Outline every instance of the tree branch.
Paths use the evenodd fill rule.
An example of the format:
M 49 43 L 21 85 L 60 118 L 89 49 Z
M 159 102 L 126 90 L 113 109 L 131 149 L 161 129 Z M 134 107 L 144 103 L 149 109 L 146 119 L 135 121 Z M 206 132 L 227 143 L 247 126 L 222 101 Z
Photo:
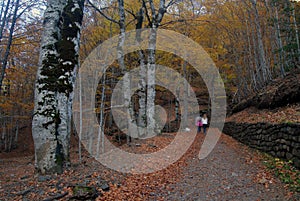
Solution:
M 105 14 L 103 13 L 101 9 L 100 9 L 96 6 L 89 0 L 86 1 L 98 12 L 106 19 L 114 23 L 119 24 L 119 22 L 109 17 Z
M 145 0 L 142 0 L 142 6 L 145 10 L 145 12 L 148 22 L 148 26 L 151 27 L 152 23 L 152 22 L 149 15 Z

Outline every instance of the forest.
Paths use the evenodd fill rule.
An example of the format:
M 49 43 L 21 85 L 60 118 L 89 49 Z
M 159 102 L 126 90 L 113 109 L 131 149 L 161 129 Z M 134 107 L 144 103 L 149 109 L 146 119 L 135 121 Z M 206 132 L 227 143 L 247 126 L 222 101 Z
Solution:
M 283 174 L 290 178 L 288 187 L 293 187 L 293 194 L 290 190 L 282 197 L 296 200 L 300 190 L 299 172 L 300 162 L 300 140 L 299 136 L 300 110 L 299 102 L 300 92 L 300 44 L 299 40 L 300 4 L 297 0 L 157 0 L 51 0 L 47 1 L 31 0 L 0 0 L 0 162 L 5 166 L 16 157 L 27 158 L 33 164 L 28 173 L 11 173 L 25 176 L 24 184 L 59 180 L 57 174 L 67 177 L 57 185 L 64 186 L 53 191 L 44 186 L 44 193 L 37 192 L 34 185 L 24 190 L 20 186 L 10 195 L 4 194 L 4 185 L 14 179 L 4 178 L 5 172 L 0 172 L 0 194 L 9 200 L 25 198 L 37 200 L 74 199 L 121 200 L 194 200 L 198 195 L 192 198 L 170 193 L 164 194 L 144 188 L 142 177 L 150 177 L 149 182 L 159 183 L 157 188 L 174 192 L 163 185 L 178 181 L 172 180 L 181 165 L 189 167 L 189 157 L 204 154 L 203 159 L 214 149 L 219 139 L 230 147 L 244 146 L 228 137 L 228 135 L 249 146 L 263 151 L 275 157 L 275 166 L 282 164 L 292 164 L 292 173 Z M 85 186 L 94 192 L 76 196 L 76 189 L 82 186 L 68 184 L 76 177 L 85 180 L 73 169 L 93 163 L 92 158 L 101 163 L 101 170 L 89 169 L 91 177 Z M 207 114 L 209 118 L 209 132 L 206 138 L 195 133 L 194 117 Z M 159 156 L 142 159 L 133 155 L 154 154 L 167 146 L 173 153 L 167 154 L 170 159 Z M 269 174 L 259 175 L 257 181 L 268 188 L 274 180 Z M 252 161 L 264 160 L 262 155 L 252 150 L 243 152 Z M 250 123 L 268 123 L 259 131 L 253 131 Z M 247 137 L 241 133 L 248 129 L 252 132 L 259 132 L 257 137 Z M 271 132 L 276 133 L 279 129 L 278 139 L 273 138 L 267 133 L 269 122 L 272 127 Z M 94 188 L 94 179 L 102 177 L 107 181 Z M 27 182 L 27 175 L 35 174 L 42 175 Z M 183 142 L 173 146 L 171 140 L 176 141 L 178 135 Z M 173 188 L 185 193 L 189 191 L 181 186 Z M 123 184 L 111 183 L 111 177 L 118 181 Z M 248 123 L 245 130 L 239 123 Z M 136 178 L 130 174 L 144 173 Z M 105 169 L 103 165 L 121 174 Z M 281 186 L 272 186 L 274 192 Z M 116 153 L 107 157 L 111 150 Z M 109 146 L 118 147 L 119 152 Z M 269 150 L 265 146 L 276 147 Z M 250 193 L 251 198 L 259 199 Z M 122 155 L 122 151 L 131 155 Z M 285 137 L 286 132 L 292 137 Z M 222 132 L 223 125 L 225 136 Z

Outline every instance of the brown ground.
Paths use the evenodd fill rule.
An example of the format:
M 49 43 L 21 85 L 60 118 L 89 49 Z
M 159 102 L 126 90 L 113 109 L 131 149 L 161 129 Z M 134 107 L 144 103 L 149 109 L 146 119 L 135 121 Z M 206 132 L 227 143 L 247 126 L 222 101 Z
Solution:
M 151 174 L 130 175 L 113 171 L 105 167 L 93 159 L 85 151 L 83 154 L 83 160 L 79 164 L 78 157 L 77 141 L 74 136 L 72 139 L 72 165 L 66 169 L 64 173 L 60 175 L 50 175 L 42 177 L 34 173 L 34 158 L 32 153 L 24 156 L 13 154 L 13 158 L 5 154 L 0 153 L 0 200 L 41 200 L 55 196 L 65 194 L 61 200 L 67 200 L 73 196 L 73 187 L 77 184 L 96 187 L 101 192 L 100 187 L 107 181 L 110 187 L 110 191 L 106 192 L 102 192 L 103 196 L 98 196 L 97 200 L 290 200 L 296 200 L 296 195 L 291 196 L 287 189 L 276 179 L 271 176 L 262 164 L 263 157 L 258 152 L 254 151 L 225 135 L 222 136 L 214 150 L 206 159 L 199 160 L 197 156 L 203 140 L 203 135 L 199 134 L 187 153 L 178 161 L 165 169 Z M 165 146 L 173 139 L 174 134 L 168 134 L 142 141 L 134 141 L 133 145 L 140 144 L 140 147 L 123 145 L 123 148 L 132 152 L 152 152 Z

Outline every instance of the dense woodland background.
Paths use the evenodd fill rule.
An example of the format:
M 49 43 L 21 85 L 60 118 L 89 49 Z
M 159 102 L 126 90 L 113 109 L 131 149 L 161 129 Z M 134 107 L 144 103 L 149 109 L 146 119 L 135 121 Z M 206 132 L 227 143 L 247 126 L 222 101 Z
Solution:
M 299 31 L 300 13 L 300 4 L 296 2 L 287 0 L 248 0 L 244 1 L 224 0 L 192 0 L 188 1 L 171 1 L 167 3 L 166 12 L 158 28 L 173 30 L 185 35 L 197 42 L 208 52 L 218 68 L 225 84 L 229 103 L 238 103 L 243 99 L 257 92 L 278 77 L 283 77 L 289 71 L 299 68 L 300 56 Z M 17 0 L 1 0 L 0 5 L 0 64 L 1 68 L 0 81 L 0 151 L 8 152 L 22 145 L 22 141 L 18 140 L 20 134 L 27 130 L 30 136 L 30 130 L 34 104 L 34 88 L 39 57 L 41 36 L 43 28 L 43 13 L 46 7 L 45 1 Z M 146 9 L 149 1 L 129 0 L 124 2 L 125 20 L 125 27 L 120 27 L 119 5 L 117 1 L 94 1 L 85 1 L 83 25 L 81 30 L 80 61 L 82 62 L 97 45 L 113 36 L 119 34 L 121 29 L 126 28 L 126 31 L 142 28 L 152 27 L 150 17 L 152 12 Z M 164 52 L 157 52 L 156 63 L 171 67 L 186 77 L 194 88 L 206 88 L 200 77 L 194 69 L 179 58 Z M 120 65 L 116 62 L 108 71 L 106 79 L 99 88 L 99 92 L 96 97 L 97 102 L 96 107 L 100 111 L 101 103 L 109 106 L 109 97 L 117 81 L 123 74 Z M 133 53 L 125 56 L 125 65 L 130 68 L 139 67 L 138 53 Z M 204 110 L 209 108 L 209 101 L 202 98 L 198 99 Z M 159 100 L 166 95 L 159 94 L 165 90 L 157 88 Z M 102 85 L 106 87 L 105 96 L 101 96 Z M 155 6 L 159 9 L 159 1 L 154 1 Z M 170 102 L 170 110 L 174 108 L 174 102 Z M 109 123 L 110 116 L 107 112 L 107 122 Z M 202 92 L 197 92 L 198 98 Z

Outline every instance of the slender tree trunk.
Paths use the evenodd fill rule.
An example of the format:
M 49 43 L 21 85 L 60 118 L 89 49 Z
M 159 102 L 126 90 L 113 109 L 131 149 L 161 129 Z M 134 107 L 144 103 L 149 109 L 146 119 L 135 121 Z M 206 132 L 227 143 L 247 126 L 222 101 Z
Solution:
M 279 65 L 279 66 L 283 64 L 281 63 L 280 58 L 280 54 L 275 54 L 276 51 L 278 51 L 278 43 L 277 38 L 276 23 L 275 21 L 274 24 L 274 26 L 269 26 L 269 32 L 271 44 L 271 50 L 270 54 L 273 55 L 273 64 Z M 265 0 L 265 5 L 267 9 L 268 14 L 270 19 L 274 19 L 274 22 L 276 19 L 274 16 L 274 9 L 272 5 L 269 1 Z M 273 71 L 272 73 L 276 72 L 276 68 L 275 67 L 272 69 Z M 273 34 L 274 33 L 276 34 Z
M 107 73 L 103 72 L 102 80 L 103 79 L 102 85 L 101 100 L 100 109 L 99 124 L 98 137 L 97 142 L 97 146 L 96 155 L 98 159 L 100 152 L 100 143 L 101 145 L 101 153 L 104 153 L 104 115 L 105 97 L 105 87 L 106 81 L 105 83 L 106 78 L 106 74 Z
M 254 66 L 255 70 L 253 70 L 254 76 L 255 77 L 253 77 L 256 84 L 254 85 L 257 90 L 261 88 L 262 86 L 262 78 L 260 72 L 260 66 L 258 57 L 259 57 L 258 49 L 256 45 L 255 31 L 253 27 L 251 25 L 251 37 L 253 49 L 254 61 Z M 253 23 L 250 15 L 249 18 L 251 21 L 250 25 L 252 23 Z
M 139 76 L 138 89 L 139 87 L 138 96 L 139 103 L 138 125 L 141 127 L 145 127 L 146 125 L 145 116 L 146 118 L 146 74 L 147 70 L 145 64 L 145 56 L 143 50 L 139 50 L 138 52 L 139 56 L 139 62 L 140 62 L 139 66 L 140 66 Z M 141 31 L 143 24 L 143 8 L 140 8 L 139 12 L 137 14 L 136 33 L 136 41 L 138 45 L 140 44 L 141 40 Z
M 126 69 L 125 65 L 124 56 L 123 46 L 125 41 L 125 16 L 124 1 L 122 0 L 118 0 L 119 10 L 119 15 L 120 19 L 119 22 L 120 32 L 118 44 L 117 50 L 118 48 L 118 59 L 119 65 L 123 73 L 126 73 Z M 130 90 L 131 90 L 130 85 L 130 79 L 126 74 L 123 78 L 123 94 L 124 100 L 125 110 L 127 114 L 131 114 L 132 112 Z M 126 126 L 127 124 L 127 128 L 128 132 L 126 136 L 126 137 L 127 142 L 128 146 L 131 141 L 131 136 L 129 135 L 131 120 L 132 117 L 128 116 Z
M 259 63 L 259 72 L 257 73 L 260 73 L 262 78 L 263 84 L 264 85 L 272 78 L 268 77 L 270 76 L 269 69 L 269 67 L 266 61 L 266 59 L 263 41 L 261 28 L 259 14 L 257 9 L 256 0 L 251 0 L 253 6 L 255 19 L 254 22 L 256 29 L 258 49 Z
M 295 34 L 297 46 L 297 57 L 299 63 L 300 60 L 300 49 L 299 36 L 297 23 L 295 13 L 295 2 L 291 2 L 292 8 L 293 24 L 294 24 Z
M 158 13 L 156 13 L 153 0 L 149 0 L 149 2 L 152 14 L 152 23 L 151 21 L 152 28 L 149 37 L 149 52 L 147 68 L 147 123 L 148 131 L 152 134 L 157 133 L 156 128 L 156 122 L 154 117 L 155 115 L 155 85 L 156 81 L 155 77 L 156 67 L 156 58 L 155 60 L 156 48 L 157 28 L 159 27 L 160 23 L 161 22 L 166 11 L 165 4 L 165 0 L 160 0 Z
M 16 124 L 15 133 L 14 143 L 17 145 L 18 138 L 19 134 L 19 122 L 20 121 L 16 120 Z
M 285 66 L 288 68 L 294 67 L 294 64 L 295 62 L 293 48 L 291 48 L 291 45 L 293 45 L 292 35 L 291 18 L 291 4 L 290 0 L 284 0 L 283 5 L 283 10 L 284 14 L 282 18 L 283 19 L 283 23 L 282 26 L 284 30 L 285 42 L 284 44 L 285 50 L 284 50 L 286 55 L 285 60 L 287 65 Z
M 3 1 L 1 9 L 1 16 L 2 16 L 4 17 L 2 18 L 1 19 L 0 34 L 0 42 L 1 42 L 3 35 L 3 31 L 6 23 L 8 10 L 9 10 L 10 0 L 8 0 L 6 4 L 6 6 L 4 3 L 4 1 Z M 3 12 L 4 5 L 5 5 L 5 9 L 3 15 L 2 14 L 2 10 Z
M 81 75 L 79 72 L 78 76 L 79 80 L 79 125 L 80 123 L 79 128 L 79 136 L 78 147 L 79 153 L 78 151 L 79 158 L 80 164 L 82 160 L 81 145 L 82 136 L 83 124 L 83 118 L 82 103 L 83 105 L 82 98 L 82 84 Z
M 276 28 L 276 34 L 279 47 L 278 46 L 279 50 L 280 66 L 281 75 L 282 77 L 286 75 L 285 74 L 284 63 L 287 67 L 286 60 L 286 56 L 284 51 L 283 50 L 283 46 L 281 36 L 280 26 L 279 21 L 278 10 L 276 5 L 274 6 L 275 8 L 275 21 L 274 21 Z
M 151 30 L 149 41 L 149 54 L 147 68 L 147 124 L 148 130 L 151 134 L 151 135 L 156 132 L 155 131 L 156 123 L 154 118 L 155 114 L 155 81 L 155 75 L 156 69 L 155 58 L 156 40 L 157 32 L 156 27 Z
M 142 50 L 138 50 L 139 60 L 139 78 L 138 87 L 139 89 L 138 94 L 138 98 L 139 106 L 138 110 L 137 125 L 141 128 L 138 132 L 140 138 L 141 137 L 145 135 L 143 132 L 147 124 L 146 119 L 146 75 L 147 71 L 145 62 L 145 58 L 144 51 Z M 138 12 L 137 14 L 136 21 L 137 19 L 136 28 L 136 41 L 138 45 L 140 45 L 141 39 L 141 30 L 143 26 L 143 18 L 144 20 L 143 14 L 144 16 L 143 5 Z
M 144 54 L 142 50 L 139 50 L 140 69 L 139 74 L 139 81 L 138 85 L 139 89 L 138 95 L 139 99 L 139 110 L 138 121 L 138 125 L 143 128 L 144 127 L 146 127 L 146 73 L 147 71 L 145 63 L 145 58 Z M 140 132 L 139 132 L 139 133 L 143 134 Z
M 118 0 L 119 8 L 119 17 L 120 15 L 119 25 L 120 31 L 118 45 L 117 50 L 119 66 L 120 66 L 122 72 L 124 72 L 125 68 L 124 57 L 124 53 L 123 48 L 125 40 L 125 18 L 124 1 L 122 0 Z
M 35 103 L 34 114 L 32 124 L 32 131 L 35 147 L 35 162 L 37 170 L 42 173 L 56 172 L 61 173 L 64 165 L 69 162 L 69 151 L 72 105 L 74 84 L 77 70 L 79 63 L 78 58 L 80 33 L 83 14 L 84 0 L 49 0 L 47 8 L 45 12 L 43 39 L 41 44 L 40 57 L 35 90 Z
M 7 66 L 8 60 L 9 55 L 12 43 L 13 38 L 14 28 L 16 24 L 17 16 L 17 12 L 19 8 L 19 0 L 16 0 L 15 5 L 15 7 L 11 24 L 9 32 L 8 43 L 6 47 L 6 51 L 5 52 L 4 57 L 1 61 L 2 67 L 1 65 L 0 82 L 0 93 L 1 93 L 3 78 L 4 80 L 5 71 Z M 1 30 L 1 34 L 3 30 Z M 1 36 L 2 37 L 1 35 L 0 40 L 1 40 Z M 5 23 L 4 21 L 3 23 Z
M 188 89 L 189 89 L 187 81 L 187 62 L 185 61 L 183 61 L 183 72 L 185 80 L 184 85 L 184 93 L 183 108 L 184 108 L 183 115 L 183 128 L 189 127 L 188 126 L 188 97 L 189 99 L 188 94 Z
M 255 83 L 253 79 L 254 79 L 256 78 L 252 76 L 253 74 L 253 69 L 256 64 L 254 64 L 256 63 L 252 61 L 256 59 L 253 57 L 253 53 L 254 54 L 252 50 L 250 37 L 251 33 L 250 33 L 248 25 L 248 21 L 246 19 L 246 28 L 247 34 L 248 50 L 248 55 L 249 53 L 248 60 L 249 60 L 248 65 L 248 71 L 250 76 L 250 80 L 252 80 L 252 82 L 250 83 L 253 83 L 252 86 L 255 90 L 256 86 L 255 84 L 254 86 L 254 82 Z

